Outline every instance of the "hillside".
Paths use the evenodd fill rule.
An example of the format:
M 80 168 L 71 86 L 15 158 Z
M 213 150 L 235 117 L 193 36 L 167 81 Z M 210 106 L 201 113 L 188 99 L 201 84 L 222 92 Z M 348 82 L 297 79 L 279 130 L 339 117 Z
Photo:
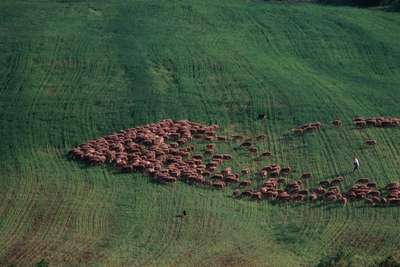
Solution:
M 265 134 L 269 137 L 259 148 L 271 150 L 274 156 L 262 162 L 253 162 L 247 153 L 235 152 L 231 144 L 220 148 L 234 153 L 233 167 L 250 166 L 254 171 L 264 164 L 278 162 L 296 169 L 292 179 L 306 170 L 313 173 L 309 186 L 340 174 L 347 176 L 343 187 L 348 187 L 361 177 L 369 177 L 381 186 L 400 179 L 400 128 L 356 130 L 350 123 L 354 116 L 400 116 L 400 14 L 374 10 L 307 4 L 283 4 L 249 0 L 201 1 L 158 0 L 68 1 L 22 1 L 2 0 L 0 7 L 0 266 L 31 266 L 43 259 L 56 266 L 314 266 L 325 256 L 334 255 L 340 250 L 353 257 L 354 266 L 370 266 L 390 255 L 399 256 L 400 232 L 398 225 L 400 207 L 372 208 L 362 203 L 352 203 L 346 206 L 306 204 L 296 205 L 273 205 L 266 201 L 232 200 L 232 187 L 222 191 L 197 188 L 180 182 L 170 186 L 157 185 L 141 174 L 123 174 L 111 168 L 84 166 L 67 158 L 66 153 L 76 145 L 112 132 L 169 118 L 189 120 L 206 124 L 220 124 L 222 134 Z M 290 134 L 289 129 L 311 121 L 319 121 L 324 124 L 319 132 L 297 137 Z M 353 175 L 349 173 L 353 155 L 360 157 L 361 171 Z M 342 118 L 344 126 L 336 130 L 329 124 L 335 118 Z M 366 147 L 363 143 L 366 138 L 377 139 L 376 147 Z M 190 214 L 184 221 L 175 218 L 184 208 Z M 259 113 L 265 114 L 266 119 L 256 120 Z

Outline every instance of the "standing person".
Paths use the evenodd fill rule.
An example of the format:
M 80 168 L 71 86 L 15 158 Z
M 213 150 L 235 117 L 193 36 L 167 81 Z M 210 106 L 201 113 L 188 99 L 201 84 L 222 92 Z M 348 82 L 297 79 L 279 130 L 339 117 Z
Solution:
M 353 160 L 353 173 L 357 170 L 359 169 L 360 164 L 358 158 L 354 157 Z

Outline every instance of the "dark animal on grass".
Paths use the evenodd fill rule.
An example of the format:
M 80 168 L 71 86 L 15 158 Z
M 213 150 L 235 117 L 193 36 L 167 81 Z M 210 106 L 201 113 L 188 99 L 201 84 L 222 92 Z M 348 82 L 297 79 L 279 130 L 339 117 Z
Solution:
M 336 127 L 341 127 L 342 125 L 342 121 L 338 119 L 335 120 L 331 123 Z
M 370 140 L 366 140 L 365 143 L 365 144 L 370 145 L 376 145 L 377 143 L 377 141 L 372 139 L 368 139 Z
M 241 191 L 238 189 L 236 189 L 233 193 L 233 197 L 237 198 L 241 196 Z
M 223 189 L 225 187 L 225 183 L 222 181 L 215 181 L 217 182 L 213 182 L 212 185 L 213 187 L 219 189 Z
M 340 197 L 339 200 L 341 204 L 345 206 L 347 204 L 348 200 L 346 197 Z
M 249 142 L 245 142 L 241 144 L 241 146 L 246 147 L 250 147 L 252 144 Z
M 264 152 L 259 156 L 264 157 L 269 157 L 273 154 L 269 151 L 265 151 L 267 152 Z
M 257 148 L 253 147 L 250 147 L 248 150 L 250 151 L 248 152 L 255 153 L 257 152 Z
M 356 183 L 361 184 L 365 184 L 369 183 L 369 179 L 367 178 L 361 178 L 357 180 Z
M 267 136 L 264 134 L 260 135 L 259 134 L 256 138 L 256 140 L 260 141 L 265 139 Z
M 242 180 L 240 183 L 240 186 L 250 186 L 252 182 L 251 180 L 247 179 L 246 180 Z

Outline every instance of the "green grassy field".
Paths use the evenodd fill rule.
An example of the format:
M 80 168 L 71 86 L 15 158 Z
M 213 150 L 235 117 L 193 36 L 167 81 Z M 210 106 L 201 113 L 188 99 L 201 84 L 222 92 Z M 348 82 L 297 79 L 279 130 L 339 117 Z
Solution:
M 276 162 L 296 168 L 293 179 L 303 171 L 311 171 L 314 175 L 307 185 L 350 171 L 352 155 L 358 155 L 362 164 L 361 173 L 346 176 L 345 188 L 364 175 L 381 185 L 400 179 L 400 129 L 367 129 L 359 132 L 350 125 L 352 116 L 400 116 L 400 14 L 346 7 L 333 7 L 304 4 L 289 5 L 240 0 L 212 1 L 147 0 L 27 1 L 2 0 L 0 7 L 0 266 L 30 266 L 43 259 L 55 266 L 314 266 L 324 257 L 340 250 L 353 257 L 353 266 L 369 266 L 389 255 L 400 255 L 400 208 L 370 208 L 356 202 L 344 207 L 332 205 L 282 205 L 231 199 L 232 190 L 216 191 L 197 188 L 179 182 L 171 186 L 161 186 L 138 174 L 122 174 L 106 167 L 84 167 L 76 162 L 66 160 L 65 153 L 75 145 L 114 131 L 168 118 L 220 124 L 223 133 L 268 134 L 268 139 L 259 147 L 273 151 L 273 157 L 263 162 L 253 162 L 247 153 L 237 152 L 233 163 L 234 168 L 250 166 L 254 169 L 264 164 Z M 325 124 L 320 132 L 298 137 L 287 135 L 290 128 L 311 121 L 320 121 Z M 343 128 L 335 129 L 328 122 L 338 117 L 344 121 Z M 379 143 L 368 149 L 362 144 L 366 138 L 375 138 Z M 174 217 L 184 208 L 190 214 L 184 221 Z M 257 113 L 266 113 L 266 120 L 256 120 Z M 230 152 L 233 146 L 226 145 L 220 148 Z

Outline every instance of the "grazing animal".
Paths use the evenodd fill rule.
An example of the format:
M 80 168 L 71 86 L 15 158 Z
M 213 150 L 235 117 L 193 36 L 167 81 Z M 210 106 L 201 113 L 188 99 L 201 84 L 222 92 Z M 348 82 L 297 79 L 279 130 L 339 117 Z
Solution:
M 257 148 L 253 147 L 250 147 L 248 150 L 250 151 L 248 152 L 255 153 L 257 152 Z
M 369 139 L 365 141 L 365 144 L 370 145 L 376 145 L 377 143 L 377 141 L 372 139 Z
M 356 183 L 361 184 L 368 184 L 369 183 L 369 179 L 367 178 L 361 178 L 357 180 Z
M 253 192 L 251 195 L 252 199 L 261 200 L 262 196 L 262 193 L 260 192 Z
M 222 181 L 215 181 L 217 182 L 213 182 L 212 185 L 213 187 L 219 189 L 223 189 L 225 187 L 225 183 Z
M 247 179 L 246 180 L 242 180 L 239 185 L 242 186 L 250 186 L 252 182 L 251 180 Z
M 258 120 L 264 119 L 265 118 L 265 114 L 261 113 L 259 113 L 257 117 Z
M 223 154 L 223 159 L 226 160 L 231 160 L 232 158 L 233 157 L 229 154 Z
M 344 206 L 347 204 L 348 200 L 346 197 L 340 197 L 339 199 L 340 203 Z
M 292 132 L 295 134 L 299 135 L 303 135 L 304 131 L 303 129 L 299 128 L 295 128 L 291 130 L 293 131 Z
M 256 140 L 260 141 L 265 139 L 267 136 L 264 134 L 260 135 L 259 134 L 256 138 Z
M 335 186 L 340 185 L 341 181 L 341 180 L 336 178 L 334 179 L 330 182 L 330 186 Z
M 232 137 L 231 135 L 232 139 L 237 140 L 245 138 L 241 135 L 232 135 Z
M 318 198 L 317 194 L 314 192 L 309 195 L 309 199 L 313 202 L 315 202 Z
M 238 189 L 236 189 L 233 193 L 233 197 L 237 198 L 241 196 L 241 191 Z
M 308 172 L 306 172 L 302 174 L 301 178 L 304 179 L 308 179 L 312 177 L 312 174 Z
M 323 181 L 319 181 L 321 182 L 319 183 L 321 187 L 329 187 L 330 185 L 330 181 L 326 180 L 321 180 Z
M 229 139 L 225 136 L 217 136 L 217 140 L 220 141 L 226 141 Z
M 269 151 L 265 151 L 267 152 L 263 152 L 260 156 L 263 157 L 268 157 L 272 156 L 272 153 Z
M 337 119 L 333 121 L 332 124 L 336 127 L 341 127 L 342 125 L 342 121 L 339 119 Z
M 358 128 L 364 128 L 367 124 L 365 120 L 356 120 L 358 121 L 353 121 L 354 126 Z

